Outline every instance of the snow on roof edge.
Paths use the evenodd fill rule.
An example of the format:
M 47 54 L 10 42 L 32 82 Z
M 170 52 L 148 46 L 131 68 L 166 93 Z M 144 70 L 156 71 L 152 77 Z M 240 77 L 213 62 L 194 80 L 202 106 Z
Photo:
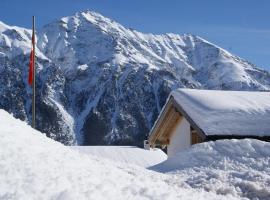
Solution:
M 270 119 L 270 93 L 265 91 L 235 91 L 213 90 L 208 90 L 188 89 L 178 88 L 170 93 L 169 97 L 173 97 L 179 105 L 196 124 L 200 128 L 201 128 L 206 135 L 231 135 L 254 136 L 270 136 L 270 124 L 267 119 Z

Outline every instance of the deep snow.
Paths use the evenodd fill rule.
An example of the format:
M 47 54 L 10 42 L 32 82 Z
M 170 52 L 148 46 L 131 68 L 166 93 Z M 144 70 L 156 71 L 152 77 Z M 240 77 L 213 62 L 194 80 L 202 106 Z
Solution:
M 234 196 L 245 197 L 252 199 L 270 199 L 270 144 L 266 142 L 251 139 L 235 140 L 222 140 L 214 142 L 208 142 L 195 145 L 171 158 L 170 158 L 164 162 L 152 167 L 151 169 L 168 174 L 180 179 L 194 188 L 203 188 L 207 191 L 213 191 L 219 194 L 230 194 Z
M 66 200 L 71 199 L 125 199 L 218 199 L 227 199 L 224 197 L 218 196 L 212 192 L 206 192 L 201 189 L 193 189 L 176 179 L 172 177 L 135 166 L 128 166 L 124 164 L 115 163 L 104 159 L 83 154 L 50 139 L 43 135 L 39 132 L 34 130 L 25 123 L 12 117 L 11 115 L 4 111 L 0 110 L 0 173 L 0 199 L 62 199 Z
M 167 155 L 161 150 L 157 148 L 149 150 L 146 150 L 138 147 L 132 146 L 71 146 L 71 148 L 77 150 L 82 153 L 89 155 L 95 156 L 108 159 L 116 162 L 135 165 L 143 167 L 149 167 L 160 163 L 166 160 L 167 159 Z
M 246 197 L 254 199 L 269 199 L 270 173 L 269 165 L 270 159 L 270 144 L 254 140 L 230 140 L 198 144 L 159 165 L 154 166 L 150 170 L 134 165 L 111 161 L 79 152 L 52 140 L 39 132 L 34 130 L 24 122 L 14 118 L 5 111 L 0 110 L 0 199 L 101 199 L 197 199 L 247 199 Z

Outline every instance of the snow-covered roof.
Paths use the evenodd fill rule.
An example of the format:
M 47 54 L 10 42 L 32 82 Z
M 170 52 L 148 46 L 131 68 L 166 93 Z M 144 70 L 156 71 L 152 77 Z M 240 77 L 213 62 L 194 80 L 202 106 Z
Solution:
M 230 91 L 208 90 L 186 89 L 177 89 L 171 93 L 170 97 L 173 97 L 181 110 L 184 111 L 187 116 L 203 131 L 205 135 L 237 135 L 260 136 L 270 136 L 270 92 L 239 91 Z
M 71 148 L 78 150 L 79 150 L 79 152 L 94 156 L 111 160 L 117 162 L 119 162 L 127 164 L 133 164 L 144 167 L 148 167 L 153 166 L 166 160 L 167 156 L 163 151 L 159 149 L 155 149 L 147 150 L 133 146 L 72 146 Z

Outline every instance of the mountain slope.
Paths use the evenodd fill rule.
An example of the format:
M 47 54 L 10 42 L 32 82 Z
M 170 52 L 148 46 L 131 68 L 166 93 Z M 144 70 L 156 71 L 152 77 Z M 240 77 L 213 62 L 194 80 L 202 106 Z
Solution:
M 161 35 L 145 34 L 124 27 L 116 22 L 92 11 L 79 12 L 72 16 L 62 18 L 44 26 L 37 34 L 38 64 L 38 113 L 37 128 L 53 138 L 66 144 L 132 144 L 141 145 L 164 103 L 170 91 L 179 87 L 236 90 L 269 90 L 270 84 L 270 73 L 259 68 L 217 46 L 212 44 L 197 36 L 169 34 Z M 0 43 L 1 61 L 0 73 L 6 78 L 1 84 L 5 84 L 7 80 L 11 82 L 15 82 L 30 95 L 30 88 L 26 85 L 28 52 L 22 52 L 15 57 L 10 56 L 5 50 L 4 38 L 14 41 L 11 34 L 6 34 L 2 30 Z M 12 85 L 10 88 L 4 88 L 0 94 L 5 97 L 6 103 L 0 102 L 0 107 L 12 112 L 22 119 L 30 119 L 30 100 L 25 96 L 25 92 Z M 21 105 L 17 108 L 7 104 L 14 99 L 8 95 L 19 91 L 21 92 L 13 105 Z M 10 74 L 14 74 L 13 69 L 22 74 L 19 79 L 4 75 L 9 71 L 8 66 L 17 66 L 11 68 Z M 16 50 L 11 49 L 11 55 L 15 55 Z M 24 49 L 23 44 L 18 47 Z M 10 26 L 8 30 L 14 29 Z
M 31 89 L 27 83 L 29 55 L 31 46 L 31 35 L 29 30 L 17 27 L 13 27 L 0 23 L 0 86 L 1 84 L 0 93 L 0 107 L 12 113 L 17 117 L 23 120 L 30 121 L 31 119 Z M 61 69 L 53 63 L 37 48 L 36 54 L 37 58 L 36 66 L 37 68 L 37 75 L 36 79 L 37 83 L 37 96 L 36 100 L 37 114 L 37 129 L 41 130 L 55 140 L 61 141 L 65 144 L 74 144 L 75 138 L 73 129 L 69 124 L 73 119 L 67 115 L 65 110 L 62 105 L 57 102 L 59 98 L 64 99 L 63 90 L 65 79 Z

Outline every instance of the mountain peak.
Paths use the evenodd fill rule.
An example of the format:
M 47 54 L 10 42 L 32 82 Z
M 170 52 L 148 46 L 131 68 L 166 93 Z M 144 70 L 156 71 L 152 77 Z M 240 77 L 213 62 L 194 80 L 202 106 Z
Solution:
M 90 16 L 94 18 L 105 19 L 105 18 L 110 20 L 111 19 L 107 18 L 101 14 L 97 12 L 93 11 L 89 9 L 81 11 L 75 13 L 75 16 L 81 16 L 79 15 L 84 16 Z
M 69 24 L 70 22 L 74 23 L 75 22 L 77 24 L 89 23 L 93 25 L 98 26 L 101 28 L 104 28 L 104 26 L 108 27 L 109 26 L 121 26 L 120 24 L 104 16 L 99 13 L 92 11 L 90 9 L 78 12 L 77 11 L 74 15 L 63 17 L 57 22 Z
M 126 28 L 120 24 L 93 11 L 86 10 L 50 23 L 37 32 L 37 54 L 38 66 L 45 66 L 37 73 L 38 87 L 37 91 L 41 92 L 38 103 L 40 108 L 37 122 L 39 129 L 46 133 L 51 137 L 66 144 L 72 144 L 75 133 L 78 144 L 134 144 L 138 145 L 142 144 L 142 140 L 150 129 L 166 100 L 167 95 L 174 89 L 179 87 L 213 89 L 238 90 L 266 90 L 270 88 L 270 74 L 229 53 L 217 46 L 197 36 L 190 34 L 181 35 L 169 33 L 160 35 L 144 33 Z M 0 107 L 13 112 L 17 107 L 16 116 L 30 117 L 29 103 L 21 93 L 22 87 L 19 80 L 26 76 L 29 56 L 21 55 L 21 51 L 15 51 L 20 48 L 30 50 L 31 44 L 30 34 L 25 40 L 20 40 L 19 36 L 24 34 L 24 28 L 0 32 L 0 53 L 6 57 L 0 57 L 0 64 L 8 61 L 17 65 L 22 73 L 2 72 L 2 84 L 19 82 L 19 84 L 11 84 L 0 91 Z M 10 94 L 22 95 L 14 104 L 9 104 L 15 100 Z M 44 54 L 50 61 L 40 58 Z M 0 27 L 7 27 L 4 23 Z M 14 66 L 7 69 L 14 70 Z M 8 57 L 9 54 L 16 55 Z
M 9 57 L 13 57 L 21 54 L 21 53 L 25 54 L 29 53 L 31 46 L 31 30 L 24 28 L 16 26 L 12 26 L 8 25 L 1 21 L 0 22 L 0 53 L 4 53 L 5 55 Z

